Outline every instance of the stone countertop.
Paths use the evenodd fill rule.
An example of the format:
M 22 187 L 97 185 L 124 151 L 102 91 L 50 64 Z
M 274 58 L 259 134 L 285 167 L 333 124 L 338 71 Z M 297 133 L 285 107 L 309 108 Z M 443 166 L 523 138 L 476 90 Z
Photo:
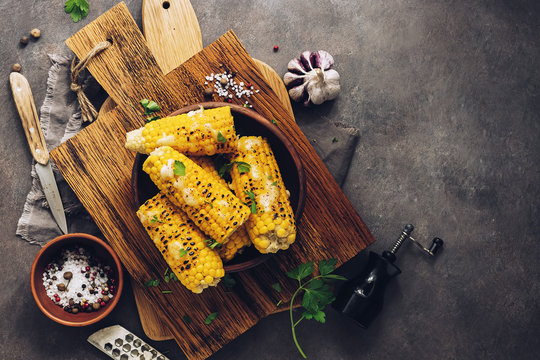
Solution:
M 306 133 L 327 119 L 349 122 L 360 129 L 361 137 L 344 189 L 378 241 L 370 249 L 379 252 L 388 248 L 406 222 L 416 224 L 415 237 L 427 244 L 435 235 L 445 239 L 445 248 L 436 259 L 427 259 L 409 245 L 400 252 L 397 264 L 404 272 L 387 289 L 384 312 L 367 331 L 329 309 L 326 325 L 307 321 L 298 327 L 299 340 L 310 359 L 533 359 L 540 330 L 540 251 L 537 245 L 540 222 L 540 3 L 536 1 L 418 1 L 245 1 L 192 0 L 207 45 L 232 27 L 252 56 L 266 62 L 283 75 L 288 61 L 304 50 L 324 49 L 334 55 L 343 91 L 335 102 L 310 109 L 294 108 L 297 120 Z M 5 78 L 0 90 L 5 105 L 0 117 L 2 224 L 0 265 L 0 359 L 86 359 L 107 358 L 85 341 L 98 328 L 118 323 L 139 335 L 143 334 L 129 285 L 115 311 L 99 324 L 83 328 L 68 328 L 50 321 L 35 306 L 29 287 L 29 269 L 38 248 L 15 237 L 15 230 L 30 183 L 31 158 L 10 92 L 8 76 L 13 63 L 20 63 L 31 84 L 38 109 L 44 99 L 49 62 L 47 54 L 65 50 L 64 40 L 117 2 L 90 0 L 90 16 L 76 24 L 64 13 L 61 1 L 4 0 L 0 3 L 1 25 L 0 70 Z M 287 313 L 267 318 L 214 355 L 211 359 L 299 359 L 291 336 Z M 150 343 L 173 359 L 185 358 L 173 341 Z M 42 38 L 20 48 L 18 39 L 35 27 L 41 28 Z M 136 22 L 141 23 L 141 0 L 127 1 Z M 271 51 L 277 43 L 279 52 Z

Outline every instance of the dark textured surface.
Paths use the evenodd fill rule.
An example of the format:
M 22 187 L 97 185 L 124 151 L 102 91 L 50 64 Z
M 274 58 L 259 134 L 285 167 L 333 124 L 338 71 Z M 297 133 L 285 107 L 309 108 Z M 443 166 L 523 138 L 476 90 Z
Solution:
M 540 229 L 540 7 L 538 1 L 335 1 L 291 2 L 283 1 L 193 1 L 206 45 L 232 27 L 250 53 L 283 74 L 289 60 L 303 50 L 325 49 L 334 55 L 342 80 L 342 91 L 336 102 L 311 109 L 295 108 L 296 117 L 306 133 L 326 119 L 346 121 L 359 127 L 362 136 L 344 189 L 378 240 L 371 250 L 382 251 L 391 243 L 405 222 L 416 224 L 415 237 L 427 243 L 436 234 L 447 242 L 438 259 L 427 259 L 409 245 L 402 249 L 397 263 L 404 272 L 387 290 L 385 310 L 369 330 L 362 330 L 329 309 L 327 325 L 306 322 L 298 327 L 299 339 L 310 359 L 533 359 L 538 357 L 535 347 L 540 331 L 540 272 L 537 233 Z M 99 324 L 78 330 L 55 324 L 43 316 L 34 304 L 29 287 L 29 268 L 38 248 L 15 237 L 15 227 L 30 185 L 30 155 L 9 90 L 8 75 L 12 64 L 19 61 L 32 86 L 38 108 L 43 101 L 49 64 L 46 54 L 64 50 L 63 40 L 117 2 L 90 0 L 90 17 L 75 25 L 64 12 L 59 1 L 4 0 L 0 3 L 1 25 L 0 68 L 5 77 L 0 91 L 5 104 L 0 120 L 2 227 L 0 261 L 0 312 L 0 359 L 85 359 L 106 358 L 86 342 L 86 337 L 99 328 L 116 323 L 143 335 L 130 288 L 126 290 L 116 310 Z M 217 359 L 294 359 L 299 357 L 291 338 L 287 313 L 265 319 L 212 358 Z M 18 45 L 19 38 L 33 27 L 42 29 L 42 38 L 23 48 Z M 172 358 L 183 358 L 176 345 L 171 341 L 151 344 Z M 141 1 L 126 1 L 139 25 Z M 274 44 L 281 46 L 278 53 L 271 52 Z

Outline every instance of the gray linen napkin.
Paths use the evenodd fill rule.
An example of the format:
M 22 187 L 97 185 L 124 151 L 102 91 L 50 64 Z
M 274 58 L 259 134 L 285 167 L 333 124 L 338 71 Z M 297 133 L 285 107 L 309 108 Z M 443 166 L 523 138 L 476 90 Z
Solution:
M 52 65 L 49 71 L 46 96 L 40 111 L 40 120 L 47 146 L 51 150 L 81 130 L 83 126 L 77 101 L 76 96 L 70 89 L 70 56 L 62 55 L 49 55 Z M 359 137 L 359 132 L 356 128 L 340 123 L 335 123 L 325 119 L 312 125 L 301 127 L 323 161 L 340 185 L 344 183 Z M 50 211 L 33 164 L 32 167 L 32 188 L 27 196 L 22 215 L 19 220 L 16 234 L 33 244 L 43 245 L 61 233 Z M 53 168 L 67 216 L 68 228 L 70 232 L 81 232 L 99 235 L 99 231 L 97 227 L 53 164 Z M 97 83 L 89 75 L 83 85 L 90 99 L 99 98 L 101 89 Z

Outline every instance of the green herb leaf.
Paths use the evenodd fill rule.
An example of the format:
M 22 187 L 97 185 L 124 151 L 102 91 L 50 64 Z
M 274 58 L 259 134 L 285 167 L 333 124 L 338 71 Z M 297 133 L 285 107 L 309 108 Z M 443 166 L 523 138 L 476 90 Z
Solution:
M 319 274 L 323 276 L 329 274 L 335 269 L 335 265 L 337 264 L 337 259 L 333 258 L 332 259 L 319 261 L 318 266 L 319 264 Z
M 173 167 L 173 172 L 175 175 L 184 176 L 185 174 L 185 166 L 181 161 L 175 160 Z
M 168 283 L 169 283 L 170 279 L 169 275 L 165 275 L 164 278 L 165 282 Z
M 218 173 L 220 177 L 224 177 L 231 169 L 233 165 L 232 163 L 226 163 L 219 169 Z
M 150 117 L 147 117 L 146 123 L 152 122 L 153 121 L 158 120 L 161 118 L 158 116 L 154 116 Z
M 142 99 L 140 102 L 144 109 L 146 109 L 149 103 L 149 100 L 147 99 Z
M 251 165 L 245 162 L 238 161 L 234 161 L 237 165 L 239 173 L 241 174 L 249 172 L 251 168 Z
M 160 110 L 160 106 L 155 102 L 153 101 L 149 101 L 145 108 L 147 114 L 150 114 Z
M 170 280 L 173 280 L 178 281 L 178 279 L 175 273 L 171 273 L 169 277 L 170 277 Z
M 215 241 L 216 240 L 211 239 L 207 239 L 204 241 L 209 248 L 214 249 L 217 247 L 221 247 L 222 245 L 223 244 Z
M 183 257 L 187 255 L 188 253 L 185 249 L 181 249 L 179 250 L 180 256 L 181 257 Z
M 221 132 L 218 132 L 217 135 L 217 140 L 222 143 L 226 143 L 227 141 L 227 139 L 223 136 Z
M 224 278 L 223 276 L 223 283 L 226 288 L 233 288 L 236 284 L 236 280 L 228 274 L 225 274 Z
M 207 201 L 203 201 L 208 205 L 210 205 L 211 208 L 213 208 L 213 204 Z
M 189 315 L 185 315 L 182 317 L 183 321 L 187 324 L 190 324 L 192 320 L 190 316 Z
M 215 312 L 208 315 L 209 316 L 205 319 L 204 323 L 207 325 L 211 324 L 214 321 L 218 314 L 219 313 Z
M 324 312 L 319 310 L 318 312 L 313 315 L 313 318 L 317 321 L 321 323 L 325 323 L 325 314 Z
M 252 214 L 257 214 L 257 209 L 256 204 L 257 203 L 253 202 L 250 207 L 250 210 Z
M 249 198 L 253 201 L 255 201 L 255 196 L 253 192 L 251 191 L 245 191 L 245 194 L 248 195 Z
M 300 265 L 289 272 L 288 271 L 287 276 L 291 278 L 296 279 L 300 281 L 313 273 L 313 261 L 310 261 L 310 262 L 303 264 Z
M 335 143 L 339 141 L 337 137 L 335 137 L 332 139 L 332 143 Z
M 164 271 L 164 276 L 166 276 L 168 274 L 169 270 L 169 268 L 166 268 L 165 273 Z
M 89 8 L 89 3 L 85 0 L 69 0 L 64 3 L 65 12 L 70 15 L 71 18 L 75 23 L 79 21 L 83 18 L 87 16 Z
M 159 279 L 151 279 L 145 283 L 145 286 L 148 287 L 155 287 L 159 286 L 159 281 L 160 283 Z
M 333 274 L 329 274 L 327 275 L 324 276 L 325 281 L 327 279 L 336 280 L 340 280 L 344 281 L 348 279 L 347 278 L 339 275 Z
M 270 185 L 276 186 L 279 184 L 277 183 L 279 182 L 275 181 Z
M 270 175 L 266 178 L 269 180 L 273 179 L 272 178 L 272 175 Z
M 277 304 L 276 303 L 276 307 L 278 307 L 282 304 L 283 300 L 279 300 Z
M 245 191 L 244 193 L 248 195 L 248 196 L 252 201 L 250 206 L 250 210 L 252 214 L 257 214 L 257 210 L 255 196 L 253 192 L 251 191 Z
M 162 290 L 163 295 L 164 294 L 169 294 L 173 292 L 170 290 Z
M 157 217 L 157 215 L 154 215 L 151 220 L 150 223 L 152 224 L 156 222 L 162 223 L 163 224 L 164 222 L 159 220 Z
M 278 283 L 274 283 L 273 285 L 272 283 L 272 288 L 278 292 L 279 293 L 280 293 L 282 289 L 281 288 L 280 284 Z
M 277 124 L 277 121 L 274 119 L 272 119 L 272 123 L 275 124 Z

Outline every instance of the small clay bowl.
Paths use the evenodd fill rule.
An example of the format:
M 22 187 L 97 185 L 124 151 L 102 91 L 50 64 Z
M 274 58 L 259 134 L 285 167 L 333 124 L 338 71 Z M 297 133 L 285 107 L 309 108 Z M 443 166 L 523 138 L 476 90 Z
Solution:
M 297 224 L 302 214 L 305 200 L 305 174 L 300 158 L 293 145 L 279 128 L 269 120 L 252 110 L 239 105 L 220 102 L 206 102 L 187 106 L 168 115 L 173 116 L 196 110 L 201 106 L 206 109 L 229 106 L 234 119 L 236 132 L 241 136 L 262 136 L 268 140 L 276 158 L 285 185 L 290 194 L 290 199 Z M 137 154 L 132 171 L 132 193 L 134 209 L 138 209 L 140 205 L 158 193 L 158 189 L 152 182 L 148 175 L 142 170 L 142 166 L 148 155 Z M 263 255 L 254 248 L 250 247 L 242 253 L 224 265 L 225 271 L 230 273 L 243 271 L 255 267 L 268 259 L 270 255 Z
M 33 296 L 40 310 L 49 318 L 58 323 L 69 326 L 78 327 L 89 325 L 95 323 L 104 318 L 114 309 L 120 298 L 123 287 L 123 270 L 119 259 L 111 247 L 102 240 L 92 235 L 81 233 L 73 233 L 60 236 L 54 239 L 48 243 L 39 251 L 34 260 L 31 271 L 31 288 Z M 64 311 L 62 307 L 55 304 L 48 296 L 44 287 L 42 277 L 47 265 L 57 257 L 63 249 L 77 245 L 90 251 L 92 255 L 101 260 L 104 266 L 109 265 L 113 271 L 113 275 L 116 282 L 116 290 L 113 297 L 104 308 L 89 313 L 85 312 L 80 312 L 75 314 Z

